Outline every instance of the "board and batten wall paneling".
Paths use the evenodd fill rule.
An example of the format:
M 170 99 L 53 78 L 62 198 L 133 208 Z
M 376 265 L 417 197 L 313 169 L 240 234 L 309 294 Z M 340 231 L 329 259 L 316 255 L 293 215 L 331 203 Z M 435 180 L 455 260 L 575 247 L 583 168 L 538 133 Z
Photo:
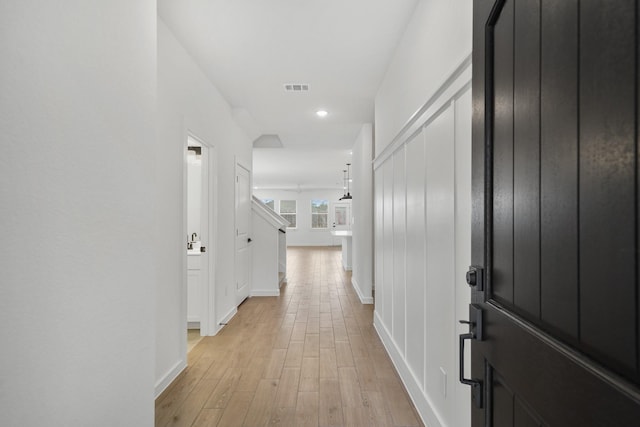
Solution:
M 454 272 L 454 123 L 453 106 L 450 106 L 425 128 L 426 156 L 426 224 L 427 236 L 426 247 L 427 279 L 426 334 L 428 341 L 426 354 L 425 383 L 426 393 L 434 403 L 440 407 L 445 407 L 448 402 L 446 398 L 447 391 L 452 389 L 455 370 L 453 364 L 455 358 L 453 345 L 449 345 L 452 341 L 454 330 L 451 314 L 454 310 L 453 298 Z
M 405 285 L 406 267 L 405 263 L 406 255 L 406 248 L 405 244 L 406 236 L 406 193 L 405 170 L 405 148 L 403 146 L 394 153 L 393 160 L 393 265 L 394 270 L 393 283 L 393 336 L 401 354 L 405 355 L 406 327 L 406 312 Z
M 463 278 L 470 261 L 471 182 L 471 88 L 466 77 L 450 85 L 458 88 L 445 93 L 420 119 L 421 126 L 413 126 L 391 150 L 384 153 L 374 161 L 375 185 L 375 237 L 376 277 L 375 326 L 423 420 L 428 426 L 469 426 L 469 389 L 458 382 L 458 334 L 466 331 L 456 323 L 458 319 L 466 319 L 471 294 Z
M 406 332 L 408 339 L 406 345 L 406 358 L 408 366 L 420 387 L 424 387 L 425 350 L 426 340 L 425 334 L 426 310 L 425 275 L 426 271 L 425 254 L 426 231 L 425 214 L 425 146 L 424 135 L 421 131 L 406 144 L 406 227 L 407 231 L 406 240 L 406 317 L 407 321 Z
M 394 165 L 392 160 L 385 162 L 383 169 L 383 225 L 383 275 L 383 285 L 380 290 L 383 301 L 383 309 L 382 314 L 386 328 L 391 331 L 393 327 L 392 319 L 393 313 L 393 293 L 395 274 L 394 275 L 393 252 L 393 243 L 394 239 L 393 232 L 393 181 Z
M 382 290 L 383 270 L 384 233 L 384 179 L 383 168 L 378 168 L 374 173 L 374 204 L 375 208 L 374 227 L 374 260 L 375 264 L 374 277 L 374 299 L 376 306 L 376 310 L 382 313 L 384 301 L 381 293 L 377 293 Z

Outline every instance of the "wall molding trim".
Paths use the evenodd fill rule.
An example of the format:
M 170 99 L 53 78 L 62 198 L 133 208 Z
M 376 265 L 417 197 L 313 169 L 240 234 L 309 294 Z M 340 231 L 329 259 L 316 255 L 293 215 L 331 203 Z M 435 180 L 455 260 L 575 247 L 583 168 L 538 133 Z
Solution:
M 155 384 L 155 394 L 154 398 L 157 399 L 186 369 L 187 365 L 185 360 L 180 360 Z
M 441 427 L 445 426 L 441 421 L 433 405 L 423 391 L 410 368 L 407 364 L 391 335 L 383 323 L 376 310 L 374 313 L 374 327 L 383 344 L 413 403 L 424 424 L 431 427 Z
M 352 277 L 351 280 L 352 285 L 358 296 L 362 304 L 373 304 L 375 299 L 371 296 L 368 297 L 364 296 L 358 283 L 354 277 Z
M 470 52 L 454 69 L 433 94 L 411 117 L 387 146 L 373 159 L 374 171 L 381 165 L 418 132 L 424 126 L 437 117 L 444 107 L 452 101 L 468 90 L 471 85 L 472 71 L 472 56 Z
M 213 332 L 212 336 L 215 336 L 237 313 L 237 307 L 233 307 L 218 323 L 215 327 L 214 334 Z
M 252 290 L 250 294 L 250 297 L 274 297 L 280 296 L 280 292 L 279 289 L 277 290 Z

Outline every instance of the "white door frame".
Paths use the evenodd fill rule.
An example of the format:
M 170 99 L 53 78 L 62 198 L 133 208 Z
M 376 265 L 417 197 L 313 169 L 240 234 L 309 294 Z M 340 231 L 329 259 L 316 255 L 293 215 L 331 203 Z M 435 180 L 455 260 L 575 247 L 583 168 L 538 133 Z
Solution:
M 187 149 L 189 139 L 193 139 L 203 146 L 203 166 L 202 171 L 203 181 L 207 183 L 207 206 L 202 206 L 202 210 L 208 210 L 207 218 L 201 216 L 201 240 L 208 254 L 206 265 L 201 265 L 202 282 L 201 291 L 201 298 L 202 304 L 201 308 L 200 333 L 203 336 L 215 335 L 217 331 L 215 319 L 215 286 L 216 260 L 217 250 L 216 246 L 218 207 L 217 198 L 218 194 L 217 187 L 217 151 L 215 146 L 185 127 L 183 138 L 183 153 L 184 157 L 183 178 L 183 229 L 182 236 L 187 236 Z M 184 321 L 184 337 L 183 341 L 186 349 L 187 309 L 187 265 L 186 242 L 183 242 L 183 264 L 182 309 L 181 317 Z

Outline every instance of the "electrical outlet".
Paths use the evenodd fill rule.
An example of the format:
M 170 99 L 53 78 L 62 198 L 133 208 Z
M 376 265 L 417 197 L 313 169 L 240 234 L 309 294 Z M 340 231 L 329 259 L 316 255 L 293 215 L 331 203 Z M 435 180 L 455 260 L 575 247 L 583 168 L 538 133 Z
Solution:
M 447 394 L 447 374 L 444 368 L 440 367 L 440 374 L 441 372 L 440 379 L 440 383 L 441 381 L 440 387 L 442 395 L 446 398 Z

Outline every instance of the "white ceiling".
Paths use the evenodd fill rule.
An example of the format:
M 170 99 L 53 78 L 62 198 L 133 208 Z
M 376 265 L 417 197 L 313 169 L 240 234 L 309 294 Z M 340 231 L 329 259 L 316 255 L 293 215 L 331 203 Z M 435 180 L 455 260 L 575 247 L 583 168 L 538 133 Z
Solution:
M 254 185 L 263 188 L 342 188 L 342 170 L 350 159 L 350 150 L 363 123 L 373 122 L 374 99 L 394 50 L 419 0 L 192 0 L 186 1 L 158 0 L 159 15 L 232 106 L 235 119 L 253 140 L 264 134 L 277 134 L 285 147 L 254 149 Z M 284 90 L 284 83 L 307 83 L 311 89 L 305 93 L 291 93 Z M 326 109 L 330 114 L 322 120 L 314 114 L 319 109 Z

